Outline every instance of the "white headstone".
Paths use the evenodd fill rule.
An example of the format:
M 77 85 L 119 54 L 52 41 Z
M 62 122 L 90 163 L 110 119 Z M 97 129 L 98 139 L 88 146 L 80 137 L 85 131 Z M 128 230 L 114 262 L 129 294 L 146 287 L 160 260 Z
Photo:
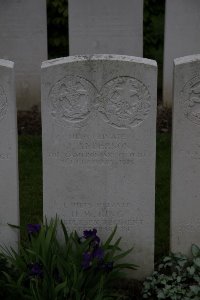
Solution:
M 143 55 L 143 0 L 83 0 L 69 0 L 69 49 L 70 55 L 85 54 L 99 54 L 103 53 L 116 54 L 140 56 L 141 58 Z
M 35 105 L 40 105 L 40 69 L 42 61 L 47 60 L 47 31 L 46 8 L 46 0 L 9 0 L 7 1 L 0 1 L 0 58 L 8 59 L 14 61 L 15 65 L 16 81 L 17 104 L 18 110 L 28 110 Z
M 182 253 L 189 254 L 192 242 L 200 245 L 200 218 L 199 214 L 200 210 L 200 186 L 199 182 L 200 174 L 200 55 L 197 55 L 180 58 L 175 60 L 175 71 L 173 117 L 173 137 L 172 160 L 172 181 L 171 204 L 171 251 L 176 252 L 181 251 Z
M 18 230 L 12 228 L 7 224 L 19 225 L 19 214 L 18 191 L 18 179 L 17 156 L 17 137 L 15 92 L 14 77 L 14 66 L 13 62 L 2 60 L 0 58 L 0 246 L 12 246 L 16 248 L 18 240 Z
M 200 28 L 200 0 L 166 0 L 165 19 L 165 33 L 164 60 L 163 83 L 163 97 L 164 105 L 170 107 L 172 103 L 173 94 L 172 96 L 173 69 L 173 61 L 174 59 L 182 56 L 195 54 L 199 53 L 200 49 L 200 34 L 199 36 Z
M 70 230 L 75 228 L 80 233 L 86 229 L 96 228 L 101 236 L 105 239 L 111 232 L 116 224 L 118 227 L 118 235 L 122 236 L 124 249 L 134 246 L 134 250 L 128 261 L 138 263 L 140 270 L 134 273 L 137 278 L 145 276 L 153 270 L 154 244 L 154 200 L 155 178 L 156 110 L 156 81 L 157 67 L 154 61 L 132 57 L 113 55 L 96 55 L 94 56 L 78 56 L 44 62 L 42 66 L 42 101 L 43 147 L 44 213 L 48 218 L 58 215 Z

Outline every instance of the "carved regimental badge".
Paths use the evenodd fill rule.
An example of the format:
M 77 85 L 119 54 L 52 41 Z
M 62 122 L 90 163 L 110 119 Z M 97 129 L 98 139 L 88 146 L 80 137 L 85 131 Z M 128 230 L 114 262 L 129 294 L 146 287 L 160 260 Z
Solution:
M 103 116 L 104 120 L 108 122 L 111 125 L 119 128 L 123 128 L 134 127 L 141 123 L 146 117 L 150 109 L 150 96 L 148 90 L 144 84 L 136 79 L 131 77 L 122 76 L 111 80 L 104 85 L 101 91 L 100 95 L 100 99 L 99 110 Z
M 182 96 L 181 98 L 183 102 L 184 108 L 184 115 L 191 121 L 196 124 L 200 125 L 200 76 L 196 76 L 189 81 L 187 82 L 182 91 Z
M 7 98 L 4 91 L 2 87 L 0 85 L 0 120 L 3 119 L 7 112 Z
M 103 119 L 111 125 L 120 128 L 125 128 L 137 126 L 139 124 L 145 119 L 150 109 L 150 96 L 148 90 L 144 84 L 136 79 L 131 77 L 121 76 L 106 82 L 99 92 L 94 85 L 84 78 L 76 76 L 67 76 L 55 84 L 51 90 L 49 95 L 50 107 L 50 112 L 56 121 L 63 123 L 69 122 L 74 125 L 83 126 L 87 121 L 93 112 L 99 112 L 103 117 Z
M 50 107 L 50 112 L 53 117 L 60 123 L 64 124 L 68 123 L 72 123 L 74 125 L 82 126 L 84 122 L 88 119 L 92 111 L 93 101 L 95 97 L 96 92 L 94 86 L 87 80 L 81 77 L 75 76 L 66 76 L 66 77 L 57 82 L 52 88 L 49 95 Z

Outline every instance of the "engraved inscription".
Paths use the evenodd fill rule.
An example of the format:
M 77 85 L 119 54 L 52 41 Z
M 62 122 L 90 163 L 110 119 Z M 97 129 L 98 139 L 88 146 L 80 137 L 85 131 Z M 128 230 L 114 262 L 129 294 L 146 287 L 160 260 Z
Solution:
M 122 202 L 123 203 L 99 202 L 95 204 L 87 202 L 83 203 L 77 202 L 72 202 L 71 205 L 71 217 L 80 219 L 85 217 L 90 218 L 99 219 L 123 219 L 128 213 L 130 205 L 130 203 Z M 66 208 L 68 208 L 67 206 L 66 204 Z
M 48 157 L 51 159 L 56 160 L 71 166 L 77 165 L 81 165 L 94 166 L 94 165 L 99 166 L 123 165 L 125 166 L 130 165 L 134 165 L 136 160 L 143 158 L 146 154 L 141 152 L 136 153 L 132 152 L 128 153 L 124 152 L 117 153 L 104 151 L 105 152 L 99 152 L 95 151 L 91 152 L 85 152 L 81 151 L 75 152 L 70 151 L 68 152 L 62 152 L 56 151 L 58 152 L 48 153 Z
M 7 112 L 7 99 L 4 91 L 2 87 L 0 85 L 0 120 L 3 119 Z
M 182 91 L 182 99 L 184 107 L 184 114 L 189 120 L 198 125 L 200 125 L 200 75 L 198 75 L 187 82 Z
M 8 226 L 8 222 L 5 222 L 1 221 L 0 224 L 0 226 Z
M 55 84 L 52 88 L 49 95 L 50 111 L 51 115 L 60 123 L 65 124 L 67 121 L 69 125 L 71 122 L 74 126 L 76 124 L 83 125 L 83 122 L 88 119 L 92 111 L 92 106 L 93 106 L 96 93 L 94 86 L 87 80 L 83 78 L 76 76 L 66 76 Z
M 131 231 L 134 226 L 142 225 L 144 221 L 141 219 L 126 219 L 128 220 L 120 219 L 106 219 L 108 220 L 102 219 L 76 219 L 78 220 L 72 219 L 62 219 L 66 227 L 73 227 L 77 229 L 75 230 L 81 231 L 85 230 L 87 228 L 95 228 L 98 230 L 102 230 L 106 231 L 111 232 L 116 225 L 117 223 L 118 228 L 122 231 L 128 232 Z
M 195 220 L 195 221 L 183 224 L 178 224 L 177 226 L 179 234 L 183 234 L 184 235 L 186 233 L 191 233 L 189 234 L 197 232 L 197 229 L 200 230 L 200 220 Z
M 11 156 L 10 153 L 0 153 L 0 161 L 3 160 L 9 160 Z
M 134 217 L 130 215 L 131 202 L 105 202 L 107 201 L 94 203 L 88 202 L 80 202 L 78 201 L 74 202 L 70 202 L 70 207 L 67 201 L 63 203 L 64 206 L 60 212 L 60 216 L 63 221 L 67 227 L 73 227 L 77 229 L 77 230 L 94 227 L 98 229 L 110 230 L 117 224 L 118 228 L 125 231 L 130 231 L 131 227 L 143 225 L 145 220 L 149 219 L 143 215 L 137 210 L 134 215 Z M 66 218 L 65 212 L 66 208 L 68 212 L 70 209 L 70 217 Z M 60 204 L 56 202 L 51 205 L 55 205 L 52 208 L 56 205 Z
M 180 155 L 185 157 L 186 155 L 188 159 L 195 160 L 200 160 L 200 145 L 199 143 L 195 144 L 196 143 L 192 144 L 191 145 L 190 149 L 185 149 L 180 151 Z
M 67 135 L 65 136 L 66 142 L 63 143 L 59 150 L 57 148 L 53 152 L 50 148 L 46 157 L 55 162 L 60 162 L 71 166 L 75 165 L 100 166 L 104 166 L 119 165 L 123 166 L 134 165 L 136 161 L 146 158 L 147 154 L 145 151 L 135 151 L 135 150 L 124 137 L 124 135 L 108 135 L 104 134 L 100 135 L 86 136 L 78 134 L 71 135 L 73 136 Z
M 136 79 L 131 77 L 122 76 L 111 80 L 104 85 L 101 91 L 100 96 L 100 101 L 99 110 L 103 116 L 105 121 L 106 121 L 111 125 L 120 128 L 134 127 L 141 123 L 146 117 L 149 112 L 150 108 L 150 96 L 148 90 L 144 84 Z

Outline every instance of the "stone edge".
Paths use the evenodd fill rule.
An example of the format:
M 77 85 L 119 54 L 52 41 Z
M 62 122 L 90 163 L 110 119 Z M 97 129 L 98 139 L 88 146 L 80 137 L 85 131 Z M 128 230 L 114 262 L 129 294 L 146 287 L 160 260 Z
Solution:
M 157 67 L 157 62 L 154 60 L 132 56 L 120 55 L 102 54 L 99 54 L 95 55 L 78 55 L 66 57 L 50 60 L 49 60 L 42 62 L 41 68 L 43 69 L 52 66 L 61 65 L 67 63 L 86 61 L 92 60 L 93 61 L 103 60 L 106 61 L 113 61 L 130 62 L 142 64 L 145 64 L 149 66 Z
M 193 55 L 185 56 L 174 59 L 174 66 L 176 66 L 184 64 L 191 63 L 195 62 L 200 61 L 200 54 L 195 54 L 197 55 Z
M 0 66 L 11 68 L 15 67 L 14 66 L 14 62 L 8 60 L 0 59 Z

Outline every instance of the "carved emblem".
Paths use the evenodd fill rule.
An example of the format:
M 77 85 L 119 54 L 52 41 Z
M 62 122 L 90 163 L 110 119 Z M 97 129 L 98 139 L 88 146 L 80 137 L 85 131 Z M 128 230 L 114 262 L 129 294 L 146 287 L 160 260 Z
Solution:
M 7 99 L 4 91 L 2 87 L 0 85 L 0 120 L 6 115 L 7 111 Z
M 50 111 L 53 117 L 58 121 L 62 123 L 71 122 L 74 124 L 78 124 L 86 120 L 89 116 L 92 110 L 93 102 L 95 95 L 95 89 L 91 83 L 85 79 L 77 76 L 67 76 L 56 83 L 52 88 L 49 95 L 50 105 Z
M 144 120 L 148 113 L 150 109 L 150 96 L 148 90 L 143 83 L 134 78 L 130 77 L 123 76 L 111 80 L 104 85 L 101 91 L 100 96 L 100 101 L 99 110 L 103 116 L 104 120 L 110 123 L 110 125 L 117 127 L 124 128 L 137 126 L 139 124 Z
M 182 91 L 183 95 L 184 114 L 189 120 L 196 124 L 200 125 L 200 76 L 197 76 L 193 78 L 188 82 L 187 82 Z
M 99 112 L 103 117 L 103 119 L 111 125 L 120 128 L 125 128 L 137 126 L 139 124 L 145 119 L 150 109 L 150 98 L 149 91 L 143 83 L 132 77 L 122 76 L 111 80 L 105 84 L 98 93 L 95 86 L 87 80 L 81 77 L 75 76 L 67 76 L 55 84 L 52 88 L 49 95 L 50 107 L 50 113 L 56 120 L 62 123 L 70 122 L 72 125 L 83 126 L 87 121 L 93 112 Z

